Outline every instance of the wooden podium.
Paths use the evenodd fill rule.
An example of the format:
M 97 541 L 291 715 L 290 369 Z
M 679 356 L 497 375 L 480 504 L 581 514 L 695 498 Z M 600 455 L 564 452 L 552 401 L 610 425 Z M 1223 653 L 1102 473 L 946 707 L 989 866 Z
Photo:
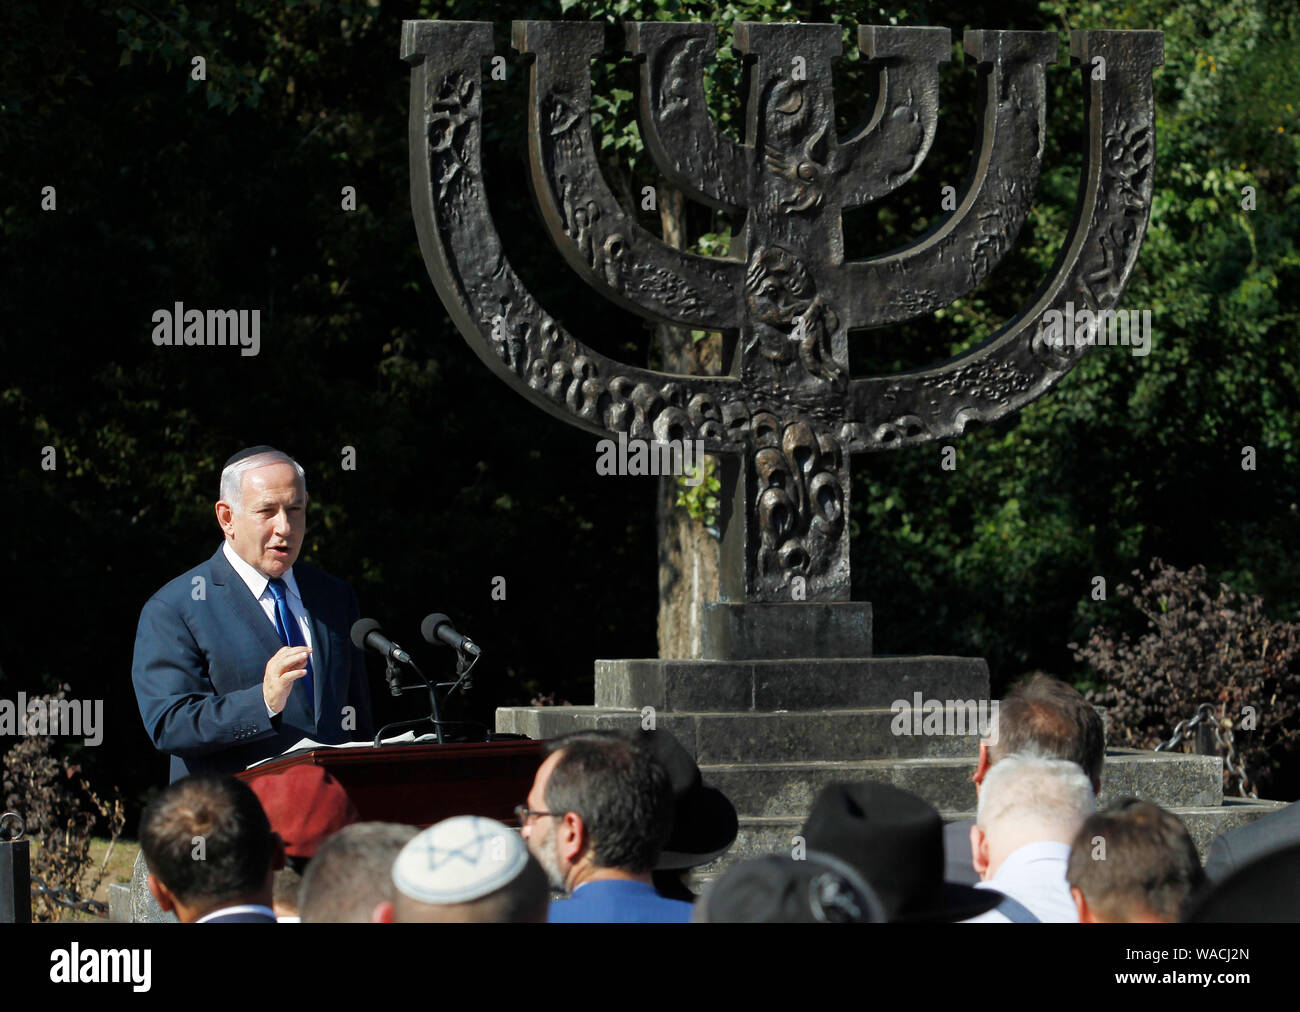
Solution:
M 364 821 L 383 821 L 426 826 L 452 816 L 470 814 L 493 818 L 510 825 L 515 825 L 514 807 L 524 803 L 542 757 L 541 743 L 532 739 L 469 743 L 403 743 L 379 747 L 318 748 L 272 760 L 236 775 L 246 782 L 305 763 L 325 768 L 343 787 Z

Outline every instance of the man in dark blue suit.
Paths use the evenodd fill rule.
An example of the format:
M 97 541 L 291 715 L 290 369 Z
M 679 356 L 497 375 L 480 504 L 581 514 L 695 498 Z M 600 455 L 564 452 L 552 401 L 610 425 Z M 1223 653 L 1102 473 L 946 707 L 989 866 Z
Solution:
M 303 469 L 286 454 L 265 445 L 236 453 L 224 466 L 216 515 L 226 540 L 210 559 L 168 583 L 143 606 L 136 634 L 132 677 L 144 726 L 159 750 L 171 755 L 170 780 L 198 773 L 232 773 L 288 749 L 304 737 L 330 745 L 371 736 L 370 695 L 362 653 L 350 643 L 350 628 L 359 615 L 355 596 L 345 582 L 306 564 L 296 564 L 305 532 L 306 490 Z

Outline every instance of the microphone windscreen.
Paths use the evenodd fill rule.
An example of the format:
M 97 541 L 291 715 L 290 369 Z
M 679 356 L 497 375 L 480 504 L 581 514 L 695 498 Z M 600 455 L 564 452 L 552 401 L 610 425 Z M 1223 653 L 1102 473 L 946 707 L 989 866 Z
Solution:
M 451 621 L 447 615 L 440 613 L 434 613 L 425 617 L 421 624 L 421 633 L 424 640 L 431 645 L 436 645 L 440 642 L 436 635 L 437 629 L 442 625 L 452 625 Z
M 358 649 L 366 649 L 366 637 L 373 631 L 380 629 L 380 622 L 370 618 L 361 618 L 355 622 L 351 628 L 351 640 Z

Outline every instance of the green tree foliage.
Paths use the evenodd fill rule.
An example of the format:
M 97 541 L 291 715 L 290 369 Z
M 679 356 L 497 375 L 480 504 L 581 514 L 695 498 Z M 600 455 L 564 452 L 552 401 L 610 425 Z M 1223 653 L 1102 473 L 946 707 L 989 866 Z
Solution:
M 1032 665 L 1071 670 L 1062 646 L 1097 622 L 1123 620 L 1090 594 L 1094 575 L 1116 580 L 1155 554 L 1184 567 L 1203 562 L 1214 575 L 1264 596 L 1281 612 L 1297 604 L 1296 381 L 1297 154 L 1296 17 L 1290 8 L 1243 0 L 1229 3 L 1133 4 L 1042 4 L 1040 27 L 1156 28 L 1165 32 L 1165 66 L 1156 73 L 1157 121 L 1156 190 L 1151 227 L 1122 306 L 1152 309 L 1155 342 L 1144 359 L 1121 348 L 1095 348 L 1053 392 L 1011 419 L 959 442 L 959 470 L 942 473 L 934 451 L 909 452 L 861 464 L 869 490 L 859 497 L 858 593 L 876 601 L 884 648 L 904 652 L 936 645 L 988 656 L 999 682 Z M 1081 98 L 1078 74 L 1050 73 L 1050 141 L 1038 197 L 1019 243 L 1018 258 L 970 296 L 938 315 L 937 346 L 958 349 L 982 339 L 1019 308 L 1049 269 L 1066 233 L 1078 183 Z M 1257 211 L 1242 210 L 1243 186 L 1256 187 Z M 1257 450 L 1257 471 L 1242 470 L 1243 446 Z M 889 370 L 919 361 L 898 356 L 871 364 Z

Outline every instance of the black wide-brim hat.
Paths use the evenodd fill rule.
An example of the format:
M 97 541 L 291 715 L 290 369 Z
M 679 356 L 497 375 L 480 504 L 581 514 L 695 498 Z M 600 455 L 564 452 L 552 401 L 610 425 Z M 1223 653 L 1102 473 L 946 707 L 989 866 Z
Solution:
M 803 831 L 807 848 L 832 854 L 856 869 L 882 901 L 888 920 L 895 922 L 954 922 L 968 919 L 993 909 L 1003 898 L 999 892 L 944 881 L 943 823 L 938 811 L 921 797 L 886 783 L 830 783 L 818 796 Z
M 885 920 L 883 906 L 871 888 L 853 868 L 833 856 L 810 851 L 800 860 L 787 855 L 772 855 L 749 859 L 732 866 L 713 883 L 697 905 L 696 919 L 709 923 L 879 923 Z
M 673 828 L 661 851 L 655 866 L 656 870 L 678 870 L 705 865 L 728 851 L 738 835 L 738 818 L 734 806 L 721 791 L 704 785 L 697 764 L 676 738 L 665 730 L 642 730 L 639 741 L 668 771 L 674 798 Z
M 1300 842 L 1264 855 L 1237 870 L 1193 901 L 1183 919 L 1186 923 L 1300 923 Z

